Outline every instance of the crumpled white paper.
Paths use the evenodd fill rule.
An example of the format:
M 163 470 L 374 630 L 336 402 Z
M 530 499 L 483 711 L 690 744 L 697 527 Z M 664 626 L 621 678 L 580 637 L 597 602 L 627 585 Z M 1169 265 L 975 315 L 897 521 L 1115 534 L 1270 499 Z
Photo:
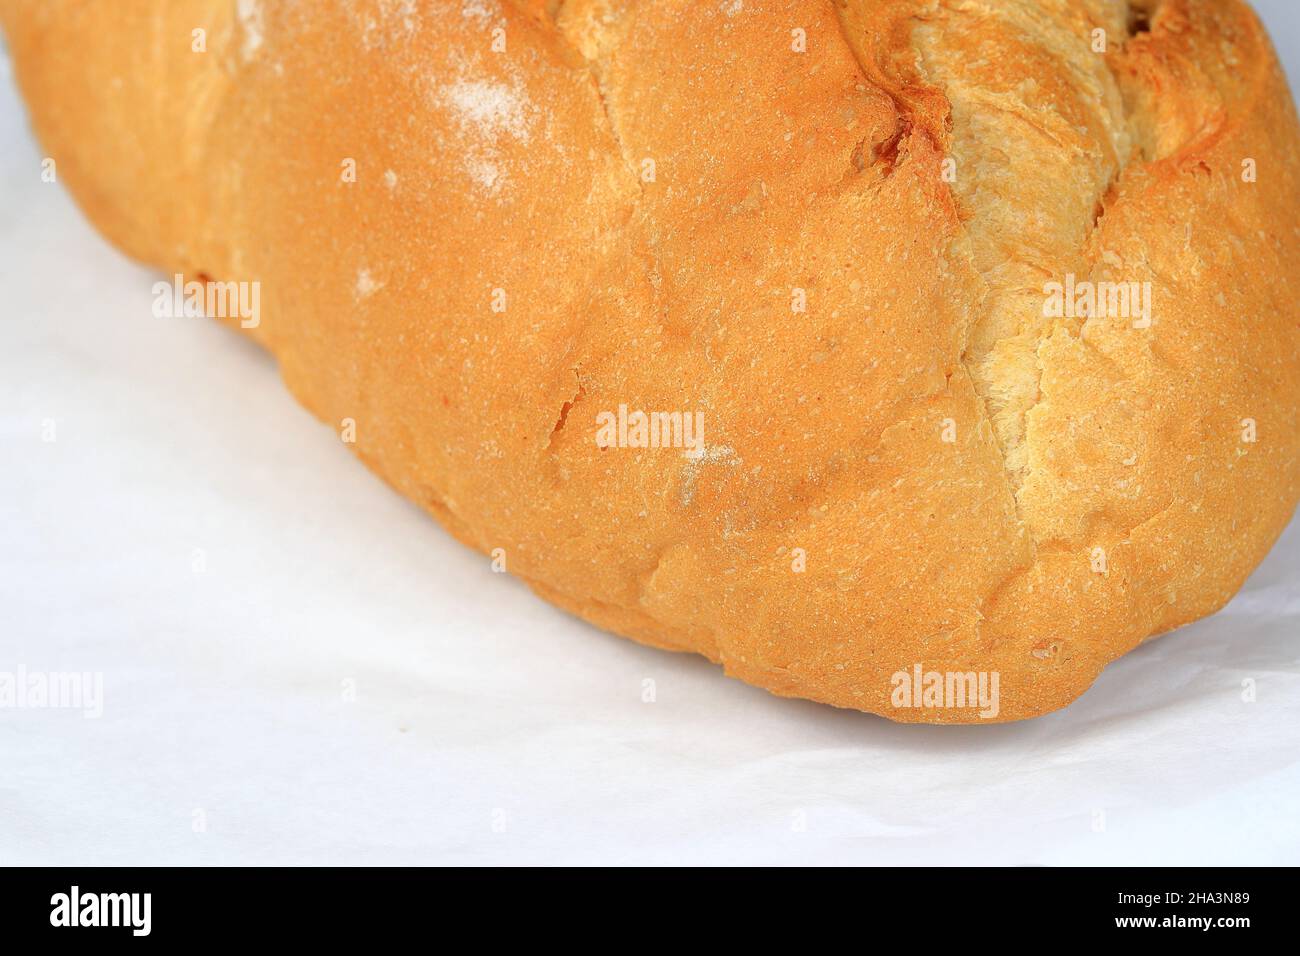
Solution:
M 1016 726 L 917 727 L 772 696 L 728 679 L 702 659 L 656 652 L 599 632 L 544 604 L 390 491 L 288 396 L 269 357 L 212 321 L 151 316 L 153 274 L 127 262 L 89 229 L 61 187 L 39 181 L 39 156 L 7 78 L 0 84 L 0 672 L 90 672 L 103 678 L 102 717 L 67 708 L 0 708 L 0 864 L 667 863 L 1297 863 L 1300 846 L 1300 528 L 1293 527 L 1226 612 L 1142 648 L 1110 668 L 1091 692 L 1066 711 Z M 655 702 L 643 702 L 644 681 L 654 680 Z

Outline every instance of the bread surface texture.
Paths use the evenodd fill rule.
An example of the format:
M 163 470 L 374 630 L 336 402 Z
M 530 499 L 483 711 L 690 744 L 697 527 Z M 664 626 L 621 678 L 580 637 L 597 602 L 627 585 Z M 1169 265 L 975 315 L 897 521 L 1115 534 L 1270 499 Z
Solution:
M 169 275 L 259 284 L 262 315 L 249 333 L 275 355 L 289 389 L 391 485 L 553 603 L 603 628 L 654 646 L 702 654 L 736 677 L 772 691 L 913 722 L 970 723 L 1024 719 L 1069 705 L 1117 658 L 1148 639 L 1214 612 L 1235 593 L 1290 519 L 1300 480 L 1300 137 L 1289 91 L 1261 23 L 1239 0 L 516 0 L 0 0 L 0 18 L 36 133 L 67 187 L 110 241 Z M 996 701 L 954 697 L 952 674 L 990 680 Z

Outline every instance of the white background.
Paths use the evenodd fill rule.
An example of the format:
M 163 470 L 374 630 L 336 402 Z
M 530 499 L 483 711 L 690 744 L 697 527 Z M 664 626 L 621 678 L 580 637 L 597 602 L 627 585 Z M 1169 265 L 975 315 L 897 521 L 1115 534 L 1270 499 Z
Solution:
M 68 710 L 0 709 L 0 864 L 219 863 L 1300 863 L 1300 529 L 1294 526 L 1226 611 L 1125 657 L 1068 710 L 1021 725 L 950 728 L 897 726 L 879 718 L 780 699 L 726 678 L 705 660 L 656 652 L 594 630 L 543 603 L 391 492 L 288 396 L 269 357 L 209 320 L 151 318 L 153 274 L 126 261 L 90 230 L 60 186 L 41 184 L 38 153 L 5 70 L 0 80 L 0 671 L 102 671 L 103 718 Z M 1300 76 L 1300 19 L 1291 0 L 1259 3 L 1294 76 Z M 1242 702 L 1242 680 L 1256 680 L 1258 702 Z M 642 703 L 643 680 L 655 680 L 657 701 Z

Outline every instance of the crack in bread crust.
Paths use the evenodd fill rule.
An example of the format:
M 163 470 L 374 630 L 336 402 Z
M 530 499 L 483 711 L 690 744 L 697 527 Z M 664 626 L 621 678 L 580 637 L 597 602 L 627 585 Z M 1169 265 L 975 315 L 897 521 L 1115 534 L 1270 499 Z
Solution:
M 1075 335 L 1079 329 L 1043 317 L 1044 284 L 1073 272 L 1085 277 L 1092 269 L 1090 247 L 1106 200 L 1135 153 L 1131 118 L 1107 57 L 1127 40 L 1135 9 L 1123 0 L 859 0 L 836 6 L 843 34 L 866 76 L 888 93 L 904 116 L 942 142 L 955 170 L 948 187 L 963 224 L 954 252 L 978 277 L 985 294 L 966 333 L 960 363 L 982 401 L 1020 523 L 1030 529 L 1019 500 L 1029 466 L 1030 413 L 1042 403 L 1040 349 L 1060 327 Z M 1097 30 L 1104 31 L 1106 47 L 1096 50 Z
M 950 105 L 950 154 L 957 164 L 953 193 L 964 215 L 971 265 L 985 282 L 987 293 L 961 358 L 989 411 L 1017 507 L 1028 467 L 1030 415 L 1041 403 L 1042 347 L 1062 325 L 1044 317 L 1044 283 L 1092 271 L 1087 252 L 1100 209 L 1131 156 L 1131 140 L 1122 96 L 1097 38 L 1118 45 L 1127 34 L 1128 6 L 1117 0 L 1097 0 L 1083 5 L 1052 0 L 1011 0 L 996 4 L 962 0 L 947 0 L 929 5 L 912 34 L 922 76 L 941 90 Z M 1053 73 L 1042 68 L 1053 62 L 1065 68 Z

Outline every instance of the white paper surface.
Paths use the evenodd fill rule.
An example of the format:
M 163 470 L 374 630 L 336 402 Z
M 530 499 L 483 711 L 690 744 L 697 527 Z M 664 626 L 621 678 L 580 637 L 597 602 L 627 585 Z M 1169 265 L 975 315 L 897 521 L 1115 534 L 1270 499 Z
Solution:
M 127 262 L 91 231 L 60 186 L 40 183 L 38 153 L 5 70 L 0 98 L 0 672 L 101 672 L 102 717 L 67 709 L 0 709 L 0 864 L 467 863 L 1147 863 L 1300 863 L 1300 528 L 1294 526 L 1225 612 L 1139 650 L 1111 667 L 1089 694 L 1066 711 L 1020 725 L 952 728 L 913 727 L 772 696 L 728 679 L 704 660 L 654 651 L 599 632 L 544 604 L 390 491 L 288 396 L 269 357 L 209 320 L 151 318 L 153 274 Z M 1260 7 L 1276 17 L 1274 40 L 1291 56 L 1295 16 L 1282 2 Z M 642 703 L 644 680 L 655 681 L 657 701 Z M 1255 681 L 1256 702 L 1243 701 L 1244 680 Z

